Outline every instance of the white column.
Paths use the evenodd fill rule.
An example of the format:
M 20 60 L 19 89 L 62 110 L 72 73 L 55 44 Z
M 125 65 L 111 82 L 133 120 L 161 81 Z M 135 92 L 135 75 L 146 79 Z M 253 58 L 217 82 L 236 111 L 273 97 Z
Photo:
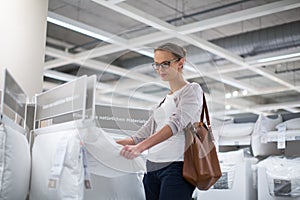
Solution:
M 45 49 L 47 20 L 48 0 L 8 0 L 0 2 L 0 71 L 1 88 L 2 90 L 3 68 L 7 68 L 11 74 L 20 85 L 30 98 L 35 94 L 42 91 L 43 72 Z

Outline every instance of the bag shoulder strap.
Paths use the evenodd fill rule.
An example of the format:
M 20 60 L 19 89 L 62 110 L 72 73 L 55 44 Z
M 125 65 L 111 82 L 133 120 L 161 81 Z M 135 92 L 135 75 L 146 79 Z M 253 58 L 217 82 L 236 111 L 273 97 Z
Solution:
M 163 104 L 166 98 L 165 96 L 162 101 L 161 101 L 157 107 L 158 108 Z
M 205 114 L 207 126 L 209 127 L 211 126 L 209 116 L 209 114 L 206 101 L 205 95 L 203 92 L 203 102 L 202 111 L 200 117 L 200 122 L 202 122 L 203 124 L 204 114 Z

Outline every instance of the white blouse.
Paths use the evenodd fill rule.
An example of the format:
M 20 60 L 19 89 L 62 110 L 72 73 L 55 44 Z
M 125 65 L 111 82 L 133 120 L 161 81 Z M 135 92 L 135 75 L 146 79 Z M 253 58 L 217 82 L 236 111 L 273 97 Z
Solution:
M 184 132 L 182 131 L 175 135 L 174 135 L 165 141 L 156 145 L 149 149 L 148 154 L 148 160 L 152 161 L 153 162 L 166 162 L 179 161 L 183 161 L 184 147 L 185 141 Z M 176 106 L 174 98 L 178 97 L 176 95 L 180 93 L 180 92 L 185 86 L 178 90 L 176 91 L 172 94 L 168 94 L 163 104 L 159 107 L 153 111 L 153 113 L 154 119 L 157 124 L 156 130 L 155 132 L 159 130 L 164 127 L 167 123 L 168 122 L 170 115 L 171 117 L 174 112 L 176 112 Z

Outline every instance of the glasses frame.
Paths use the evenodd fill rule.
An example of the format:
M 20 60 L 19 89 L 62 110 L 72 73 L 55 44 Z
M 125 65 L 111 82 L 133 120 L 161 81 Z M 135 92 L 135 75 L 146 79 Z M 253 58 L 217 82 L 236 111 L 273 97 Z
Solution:
M 159 70 L 160 67 L 164 69 L 169 68 L 171 64 L 171 63 L 176 62 L 177 62 L 182 58 L 176 58 L 168 61 L 164 61 L 161 63 L 152 63 L 152 66 L 154 70 Z

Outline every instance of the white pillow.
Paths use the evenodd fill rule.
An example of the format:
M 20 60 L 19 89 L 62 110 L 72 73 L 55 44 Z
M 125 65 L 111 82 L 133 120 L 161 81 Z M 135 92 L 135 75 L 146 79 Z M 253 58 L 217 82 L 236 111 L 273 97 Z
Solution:
M 251 137 L 251 146 L 252 154 L 255 156 L 259 156 L 276 155 L 281 154 L 281 151 L 277 149 L 277 144 L 273 142 L 274 143 L 261 143 L 261 135 L 264 134 L 269 131 L 275 130 L 276 125 L 282 122 L 282 116 L 280 115 L 275 119 L 271 119 L 263 115 L 260 115 L 257 120 L 254 127 L 253 133 Z
M 274 192 L 275 186 L 275 179 L 279 180 L 280 181 L 286 181 L 292 184 L 286 188 L 283 188 L 284 185 L 279 185 L 281 183 L 277 181 L 276 182 L 279 186 L 281 186 L 284 191 L 282 191 L 280 187 L 275 188 L 280 190 L 279 191 L 289 195 L 292 197 L 288 197 L 283 199 L 299 199 L 300 195 L 300 172 L 299 168 L 300 164 L 300 159 L 298 158 L 290 158 L 274 156 L 271 156 L 266 159 L 260 162 L 258 165 L 265 168 L 266 170 L 267 179 L 268 183 L 269 191 L 272 196 L 275 196 L 276 193 Z M 289 187 L 290 191 L 286 190 Z
M 252 131 L 253 131 L 254 123 L 236 123 L 232 124 L 228 124 L 224 125 L 219 134 L 220 136 L 227 137 L 241 137 L 249 135 L 251 135 Z
M 283 124 L 285 125 L 287 130 L 300 130 L 300 118 L 293 118 L 295 119 L 291 119 L 283 122 L 277 125 L 276 128 L 277 129 Z
M 231 124 L 234 123 L 234 119 L 233 118 L 229 119 L 222 119 L 212 118 L 211 121 L 211 126 L 214 127 L 221 127 L 227 124 Z
M 231 119 L 227 119 L 221 120 L 223 119 L 212 118 L 211 121 L 211 128 L 213 133 L 216 138 L 218 138 L 220 136 L 220 132 L 222 131 L 224 125 L 228 124 L 232 124 L 233 122 L 233 118 Z
M 114 177 L 110 177 L 98 176 L 94 174 L 91 174 L 92 188 L 91 190 L 85 190 L 84 196 L 84 200 L 132 200 L 130 199 L 144 200 L 145 198 L 143 183 L 142 178 L 143 180 L 143 174 L 128 173 L 128 174 L 122 176 Z
M 14 200 L 12 199 L 20 200 L 25 200 L 27 196 L 29 187 L 31 161 L 30 156 L 30 151 L 28 142 L 24 134 L 19 132 L 14 128 L 5 125 L 1 125 L 0 128 L 0 200 Z
M 274 131 L 276 130 L 276 126 L 283 121 L 282 116 L 280 115 L 276 116 L 278 117 L 274 119 L 267 117 L 269 116 L 261 115 L 260 116 L 261 123 L 260 126 L 260 130 L 258 131 L 264 131 L 268 132 L 270 131 Z
M 125 175 L 129 173 L 146 172 L 146 163 L 144 159 L 140 156 L 136 158 L 131 160 L 127 159 L 120 155 L 120 152 L 122 148 L 122 145 L 117 144 L 113 138 L 111 137 L 109 133 L 100 128 L 90 126 L 92 127 L 82 129 L 78 129 L 79 136 L 85 147 L 87 151 L 88 164 L 90 172 L 100 176 L 109 177 L 115 177 Z
M 244 150 L 242 149 L 238 150 L 225 152 L 218 152 L 218 156 L 220 163 L 235 163 L 233 164 L 237 163 L 244 162 L 244 158 L 245 158 L 244 154 Z
M 67 199 L 82 200 L 84 193 L 84 170 L 82 158 L 82 153 L 79 139 L 77 136 L 77 130 L 70 129 L 65 131 L 56 131 L 37 135 L 35 138 L 32 150 L 32 170 L 31 181 L 30 200 L 38 200 Z M 63 155 L 63 149 L 67 150 L 66 151 L 63 163 L 63 167 L 56 188 L 48 188 L 49 179 L 51 175 L 51 170 L 53 163 L 57 158 L 58 156 Z M 68 141 L 67 142 L 66 148 L 62 148 L 63 145 L 62 140 Z M 57 154 L 58 149 L 62 150 Z

